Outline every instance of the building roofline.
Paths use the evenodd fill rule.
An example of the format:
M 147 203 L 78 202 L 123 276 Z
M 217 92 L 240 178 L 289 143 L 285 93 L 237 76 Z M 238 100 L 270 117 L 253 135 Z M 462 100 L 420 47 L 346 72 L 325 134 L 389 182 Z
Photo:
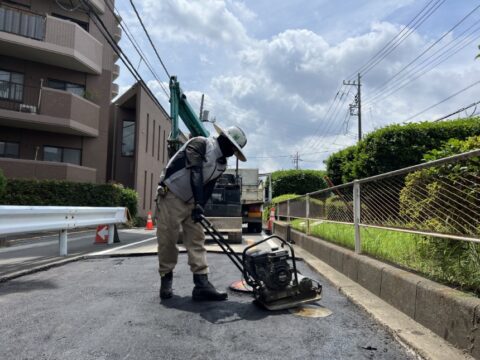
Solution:
M 143 88 L 144 91 L 163 113 L 168 120 L 171 121 L 171 117 L 170 116 L 158 100 L 144 82 L 138 81 L 134 84 L 124 93 L 115 101 L 111 103 L 120 106 L 133 96 L 136 95 L 139 87 Z

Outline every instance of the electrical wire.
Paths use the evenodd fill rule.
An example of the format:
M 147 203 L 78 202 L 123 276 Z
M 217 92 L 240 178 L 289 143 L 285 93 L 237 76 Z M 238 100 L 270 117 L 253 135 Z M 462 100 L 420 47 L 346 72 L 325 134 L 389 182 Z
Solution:
M 161 64 L 169 79 L 171 78 L 170 74 L 167 69 L 156 48 L 141 18 L 141 17 L 138 12 L 135 5 L 132 0 L 130 0 L 130 3 L 147 37 L 157 57 Z
M 378 92 L 382 91 L 388 83 L 392 82 L 397 76 L 403 72 L 413 64 L 424 55 L 449 34 L 451 33 L 459 26 L 479 8 L 480 8 L 480 5 L 478 5 L 466 15 L 438 39 L 431 44 L 423 51 L 407 64 L 398 71 L 391 77 L 380 86 Z M 371 98 L 366 100 L 366 102 L 371 101 L 380 95 L 379 94 L 371 96 Z M 445 45 L 444 47 L 451 43 L 452 41 Z M 436 50 L 438 51 L 431 55 L 432 56 L 440 50 Z
M 158 101 L 158 100 L 150 89 L 145 82 L 139 73 L 138 73 L 128 57 L 125 54 L 121 48 L 116 42 L 113 36 L 108 29 L 103 21 L 93 9 L 91 5 L 85 0 L 80 0 L 89 11 L 88 12 L 90 18 L 95 24 L 99 30 L 102 35 L 115 53 L 116 53 L 135 79 L 145 89 L 152 99 L 156 102 L 160 109 L 164 110 L 162 105 Z M 168 114 L 164 113 L 168 116 Z
M 447 0 L 442 0 L 439 4 L 438 2 L 425 14 L 424 14 L 417 24 L 410 29 L 409 30 L 408 34 L 396 44 L 386 53 L 384 55 L 368 68 L 363 70 L 362 74 L 365 75 L 372 69 L 377 65 L 384 59 L 392 52 L 419 27 Z
M 433 121 L 434 122 L 438 122 L 440 121 L 448 118 L 459 113 L 468 109 L 475 106 L 475 109 L 469 117 L 472 117 L 474 114 L 476 110 L 477 105 L 480 104 L 480 101 L 476 101 L 478 102 L 475 102 L 454 112 L 439 118 Z
M 405 120 L 405 122 L 407 122 L 418 116 L 439 105 L 462 93 L 479 84 L 480 84 L 480 80 L 477 81 L 462 89 L 444 99 L 437 103 L 431 106 L 412 116 Z
M 127 24 L 123 25 L 123 22 L 120 21 L 119 24 L 123 31 L 127 36 L 127 37 L 137 52 L 140 58 L 139 66 L 142 60 L 143 61 L 154 77 L 157 81 L 160 86 L 168 99 L 169 99 L 169 93 L 166 89 L 162 82 L 159 78 L 158 74 L 153 70 L 153 67 L 137 42 L 129 29 Z M 115 6 L 113 9 L 107 0 L 106 4 L 111 13 L 116 17 L 115 11 L 119 12 Z M 138 70 L 138 65 L 137 70 Z
M 399 38 L 400 43 L 404 41 L 411 35 L 411 30 L 409 34 L 407 28 L 408 29 L 415 29 L 422 25 L 417 23 L 419 22 L 414 23 L 415 21 L 425 10 L 435 0 L 430 0 L 417 14 L 408 24 L 403 27 L 399 33 L 398 33 L 391 39 L 376 53 L 362 66 L 346 78 L 349 79 L 353 78 L 357 73 L 361 73 L 371 65 L 376 60 L 384 54 L 385 54 L 390 50 L 389 48 L 393 47 L 397 41 L 396 39 Z M 432 6 L 432 9 L 437 3 L 438 5 L 439 0 Z M 402 35 L 402 34 L 407 30 L 406 34 Z M 413 22 L 413 26 L 411 28 L 410 26 Z M 428 13 L 426 12 L 424 15 Z M 387 55 L 391 52 L 390 51 Z

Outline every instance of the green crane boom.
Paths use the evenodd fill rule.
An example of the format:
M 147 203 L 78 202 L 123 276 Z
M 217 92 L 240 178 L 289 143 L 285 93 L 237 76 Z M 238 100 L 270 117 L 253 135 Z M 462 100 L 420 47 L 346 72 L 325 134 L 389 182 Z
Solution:
M 204 126 L 189 103 L 186 96 L 182 90 L 176 76 L 172 76 L 170 79 L 169 89 L 170 87 L 170 113 L 172 121 L 172 129 L 168 141 L 168 149 L 169 157 L 172 157 L 181 146 L 179 125 L 178 118 L 180 117 L 190 132 L 192 136 L 200 136 L 209 137 L 209 131 Z

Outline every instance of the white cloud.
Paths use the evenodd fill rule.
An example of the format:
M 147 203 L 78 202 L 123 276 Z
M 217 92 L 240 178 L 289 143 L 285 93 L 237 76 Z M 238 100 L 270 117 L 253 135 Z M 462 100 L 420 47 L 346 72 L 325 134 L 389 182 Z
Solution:
M 283 4 L 270 13 L 271 6 L 262 1 L 258 7 L 235 0 L 206 0 L 202 1 L 172 0 L 165 1 L 143 0 L 142 13 L 156 42 L 163 46 L 163 53 L 168 59 L 183 60 L 181 78 L 184 87 L 187 82 L 187 95 L 193 107 L 198 108 L 202 92 L 206 94 L 205 106 L 221 125 L 237 124 L 247 132 L 248 142 L 246 153 L 252 160 L 247 166 L 259 166 L 262 171 L 293 166 L 288 155 L 299 151 L 305 159 L 304 167 L 319 168 L 328 152 L 355 143 L 356 118 L 347 116 L 348 104 L 353 101 L 354 87 L 346 98 L 347 88 L 342 89 L 337 96 L 342 100 L 337 112 L 327 112 L 342 81 L 352 74 L 399 32 L 405 26 L 383 20 L 397 9 L 415 3 L 411 0 L 373 0 L 341 17 L 333 15 L 324 22 L 329 28 L 323 32 L 311 27 L 282 28 L 267 37 L 255 37 L 254 27 L 264 29 L 269 14 L 280 16 L 284 7 L 288 13 L 289 7 Z M 467 85 L 478 77 L 478 64 L 473 61 L 476 51 L 475 43 L 473 53 L 462 52 L 456 55 L 455 59 L 440 66 L 390 97 L 373 104 L 365 104 L 363 111 L 363 127 L 366 132 L 393 122 L 399 122 Z M 416 30 L 362 79 L 362 96 L 364 100 L 372 96 L 376 88 L 401 69 L 434 40 L 430 32 Z M 474 101 L 475 88 L 456 99 L 428 112 L 418 120 L 442 115 Z M 302 14 L 312 24 L 316 12 Z M 336 14 L 334 5 L 325 3 L 331 14 Z M 258 12 L 263 7 L 268 14 Z M 253 157 L 273 157 L 267 160 Z M 157 84 L 155 90 L 162 94 Z M 339 33 L 337 37 L 330 35 L 335 32 Z M 316 7 L 308 2 L 308 8 Z M 442 44 L 452 39 L 447 37 Z M 347 6 L 339 3 L 337 7 Z
M 221 45 L 230 45 L 234 46 L 247 40 L 246 30 L 240 21 L 227 7 L 224 1 L 212 0 L 193 1 L 183 0 L 157 1 L 159 0 L 145 0 L 143 3 L 143 12 L 147 24 L 152 34 L 158 38 L 169 41 L 194 42 L 205 44 L 210 46 Z M 241 9 L 241 4 L 236 7 Z

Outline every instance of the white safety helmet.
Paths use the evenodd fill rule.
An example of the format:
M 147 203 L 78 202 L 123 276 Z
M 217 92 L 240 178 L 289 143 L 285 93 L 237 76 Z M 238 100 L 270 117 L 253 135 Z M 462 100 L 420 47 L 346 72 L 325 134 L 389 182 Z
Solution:
M 217 124 L 213 124 L 215 128 L 219 135 L 223 135 L 227 137 L 237 150 L 234 153 L 239 160 L 245 162 L 246 158 L 242 150 L 242 148 L 247 144 L 247 139 L 243 131 L 239 127 L 235 126 L 228 127 L 225 131 L 219 126 Z

